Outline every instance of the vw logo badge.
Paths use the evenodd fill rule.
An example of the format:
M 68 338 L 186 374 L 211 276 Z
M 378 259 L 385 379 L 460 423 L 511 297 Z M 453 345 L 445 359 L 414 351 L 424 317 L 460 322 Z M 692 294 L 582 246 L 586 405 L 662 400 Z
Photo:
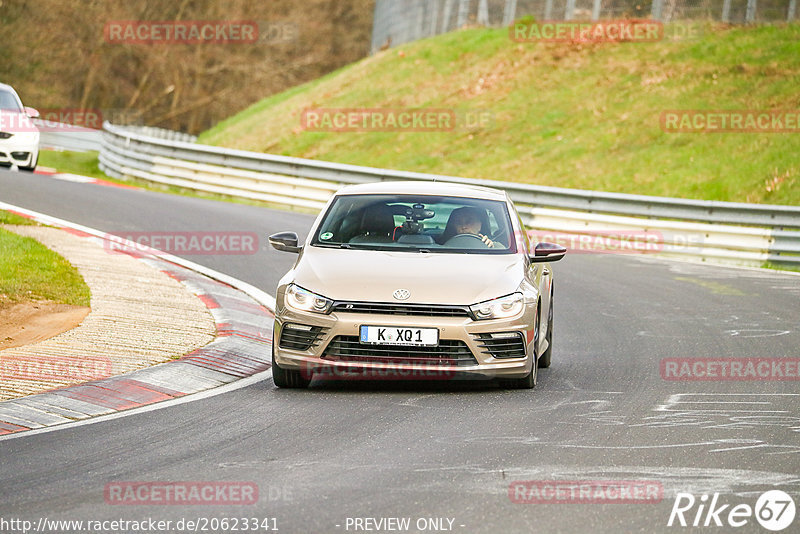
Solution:
M 406 289 L 398 289 L 393 292 L 393 297 L 398 300 L 407 300 L 410 296 L 410 292 Z

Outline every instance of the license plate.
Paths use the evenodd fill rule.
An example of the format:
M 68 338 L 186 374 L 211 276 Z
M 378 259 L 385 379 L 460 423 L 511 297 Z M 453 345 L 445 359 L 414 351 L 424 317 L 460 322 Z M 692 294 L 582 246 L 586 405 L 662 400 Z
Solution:
M 360 342 L 366 344 L 410 345 L 413 346 L 434 346 L 438 345 L 438 337 L 439 331 L 435 328 L 413 328 L 382 326 L 360 326 Z

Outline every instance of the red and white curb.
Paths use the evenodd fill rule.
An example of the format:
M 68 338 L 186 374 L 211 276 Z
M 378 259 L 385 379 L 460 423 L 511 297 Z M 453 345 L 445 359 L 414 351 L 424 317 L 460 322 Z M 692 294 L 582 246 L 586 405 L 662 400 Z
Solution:
M 82 183 L 129 189 L 142 189 L 136 186 L 118 183 L 106 180 L 68 173 L 62 173 L 53 168 L 39 166 L 35 169 L 34 174 L 45 176 L 55 179 L 78 183 Z
M 249 284 L 181 258 L 127 243 L 134 256 L 152 265 L 181 282 L 204 302 L 217 323 L 217 337 L 213 342 L 177 360 L 113 377 L 58 389 L 17 399 L 0 402 L 0 441 L 30 431 L 39 432 L 63 425 L 73 426 L 75 422 L 137 409 L 158 403 L 170 404 L 177 399 L 218 388 L 220 393 L 239 387 L 222 387 L 242 380 L 241 387 L 270 377 L 272 333 L 274 297 Z M 0 208 L 90 239 L 108 239 L 108 235 L 97 230 L 1 202 Z

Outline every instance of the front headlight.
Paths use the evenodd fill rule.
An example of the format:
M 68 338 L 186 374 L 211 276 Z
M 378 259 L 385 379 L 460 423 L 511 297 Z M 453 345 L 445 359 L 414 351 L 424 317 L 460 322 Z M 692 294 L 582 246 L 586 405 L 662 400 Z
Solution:
M 520 293 L 513 293 L 513 294 L 480 303 L 470 306 L 470 310 L 475 318 L 478 320 L 499 319 L 512 317 L 518 315 L 524 309 L 524 296 Z
M 287 288 L 285 296 L 285 301 L 288 306 L 295 309 L 304 311 L 327 314 L 330 310 L 333 301 L 324 297 L 304 289 L 294 284 L 290 284 Z

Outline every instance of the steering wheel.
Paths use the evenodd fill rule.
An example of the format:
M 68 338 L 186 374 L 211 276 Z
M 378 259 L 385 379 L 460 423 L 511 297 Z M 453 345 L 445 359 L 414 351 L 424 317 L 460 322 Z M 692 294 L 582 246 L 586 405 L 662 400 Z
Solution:
M 505 242 L 506 231 L 504 229 L 500 228 L 489 236 L 490 240 L 501 243 L 504 246 L 508 246 Z
M 479 235 L 475 234 L 463 233 L 465 234 L 457 234 L 448 239 L 444 244 L 444 246 L 455 246 L 451 243 L 455 240 L 462 238 L 472 238 L 478 240 L 484 247 L 488 248 L 488 246 Z

